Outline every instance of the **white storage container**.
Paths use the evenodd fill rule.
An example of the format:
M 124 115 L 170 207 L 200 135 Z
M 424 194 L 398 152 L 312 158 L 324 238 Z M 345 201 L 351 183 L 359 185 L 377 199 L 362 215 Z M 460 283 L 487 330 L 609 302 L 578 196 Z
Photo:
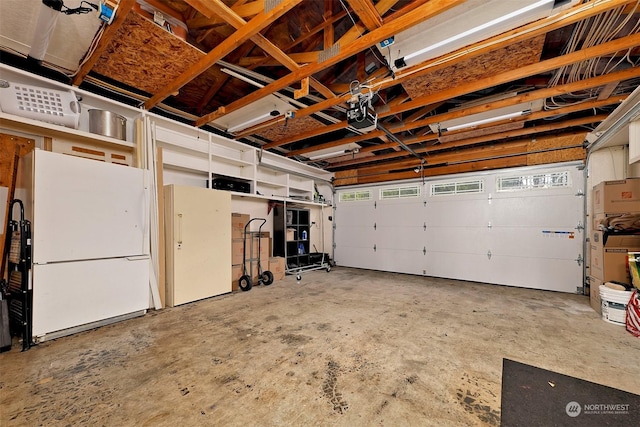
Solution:
M 30 85 L 13 83 L 5 80 L 0 80 L 0 108 L 3 112 L 26 118 L 33 119 L 77 129 L 79 125 L 81 107 L 73 90 L 64 91 L 49 89 Z

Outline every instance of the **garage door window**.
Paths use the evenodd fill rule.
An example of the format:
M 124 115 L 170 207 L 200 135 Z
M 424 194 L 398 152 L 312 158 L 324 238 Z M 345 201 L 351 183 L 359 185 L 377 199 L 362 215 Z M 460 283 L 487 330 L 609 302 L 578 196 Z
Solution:
M 356 191 L 345 191 L 339 193 L 339 202 L 345 202 L 366 201 L 372 199 L 372 194 L 371 190 L 360 190 Z
M 473 193 L 480 193 L 484 192 L 484 184 L 483 180 L 474 180 L 470 181 L 461 181 L 445 183 L 431 184 L 431 196 L 451 195 Z
M 380 200 L 391 199 L 418 197 L 420 196 L 420 186 L 405 186 L 403 187 L 386 188 L 380 190 Z
M 521 191 L 535 189 L 564 188 L 570 186 L 569 173 L 568 171 L 561 171 L 563 172 L 543 173 L 539 174 L 523 175 L 497 178 L 497 191 Z

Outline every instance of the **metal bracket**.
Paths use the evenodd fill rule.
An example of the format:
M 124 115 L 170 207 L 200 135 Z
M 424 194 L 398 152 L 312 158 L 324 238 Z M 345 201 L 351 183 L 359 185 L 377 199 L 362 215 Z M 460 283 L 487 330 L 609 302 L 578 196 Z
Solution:
M 490 222 L 489 221 L 487 227 L 490 229 L 492 229 L 492 223 Z
M 374 243 L 373 249 L 375 253 L 377 250 L 377 248 L 375 244 Z
M 374 230 L 377 230 L 377 225 L 375 222 L 373 226 Z
M 426 255 L 427 251 L 426 252 L 426 247 L 423 247 L 423 255 L 427 256 Z
M 585 229 L 584 225 L 580 222 L 579 222 L 577 226 L 575 228 L 576 230 L 580 230 L 581 231 Z
M 574 260 L 578 263 L 579 267 L 580 265 L 581 267 L 582 263 L 584 260 L 582 256 L 582 254 L 579 254 L 577 259 Z
M 577 191 L 579 192 L 574 195 L 577 196 L 581 197 L 585 196 L 585 194 L 582 189 L 580 189 Z
M 423 231 L 426 231 L 427 228 L 426 223 L 427 222 L 423 223 Z
M 377 209 L 377 201 L 374 201 L 374 209 Z
M 492 254 L 490 250 L 488 250 L 487 255 L 488 259 L 490 260 L 492 256 Z
M 426 207 L 427 205 L 427 201 L 423 201 L 423 206 Z

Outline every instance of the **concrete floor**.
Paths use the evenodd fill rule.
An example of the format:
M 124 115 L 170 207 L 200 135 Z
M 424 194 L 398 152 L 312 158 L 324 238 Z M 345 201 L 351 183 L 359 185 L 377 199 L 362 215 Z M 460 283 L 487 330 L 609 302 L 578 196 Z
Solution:
M 298 284 L 292 275 L 272 285 L 147 314 L 146 316 L 41 344 L 24 353 L 17 346 L 0 356 L 0 426 L 133 426 L 213 425 L 308 426 L 398 426 L 403 425 L 448 426 L 499 425 L 502 359 L 507 358 L 640 394 L 640 341 L 622 328 L 602 321 L 589 305 L 587 297 L 564 294 L 335 267 L 331 273 L 320 271 L 306 273 Z

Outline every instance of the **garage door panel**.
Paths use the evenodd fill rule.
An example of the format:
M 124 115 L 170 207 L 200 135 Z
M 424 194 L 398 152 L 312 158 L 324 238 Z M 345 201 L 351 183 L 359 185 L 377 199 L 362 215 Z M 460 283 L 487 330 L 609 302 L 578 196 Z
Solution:
M 489 217 L 489 204 L 486 197 L 478 198 L 456 199 L 452 197 L 464 197 L 462 196 L 452 196 L 451 200 L 444 199 L 449 196 L 440 196 L 433 198 L 437 200 L 427 202 L 428 213 L 427 214 L 427 226 L 482 226 L 487 224 Z
M 498 226 L 510 226 L 521 225 L 547 227 L 552 225 L 557 226 L 576 226 L 576 216 L 582 209 L 583 199 L 573 196 L 550 196 L 544 197 L 536 196 L 530 197 L 512 198 L 493 200 L 491 207 L 491 220 L 493 225 Z M 540 209 L 541 204 L 549 207 L 547 209 Z
M 517 254 L 523 257 L 538 258 L 565 259 L 576 259 L 578 254 L 582 252 L 582 242 L 583 238 L 582 234 L 574 230 L 555 228 L 551 230 L 547 229 L 517 227 L 519 228 L 502 227 L 491 229 L 491 240 L 489 245 L 494 255 L 506 255 Z
M 335 255 L 336 264 L 340 266 L 373 269 L 377 269 L 379 256 L 374 250 L 372 245 L 368 247 L 362 246 L 357 246 L 344 244 L 336 245 L 334 256 Z
M 410 224 L 414 223 L 423 224 L 426 216 L 426 207 L 421 199 L 400 199 L 402 200 L 384 201 L 379 201 L 374 213 L 376 221 L 382 225 Z
M 494 276 L 490 282 L 498 284 L 521 287 L 575 293 L 582 282 L 582 268 L 576 261 L 564 259 L 537 258 L 514 256 L 492 256 L 491 262 L 493 271 L 500 272 Z
M 377 269 L 384 271 L 397 272 L 402 273 L 422 275 L 424 267 L 423 266 L 425 256 L 421 250 L 414 250 L 392 249 L 382 248 L 377 250 L 378 254 L 378 265 Z
M 422 249 L 426 241 L 427 233 L 422 225 L 418 226 L 414 225 L 381 226 L 379 225 L 373 233 L 376 242 L 383 243 L 385 247 L 399 249 Z
M 489 231 L 485 228 L 473 228 L 469 227 L 463 228 L 429 228 L 426 246 L 428 252 L 434 251 L 455 252 L 462 254 L 485 254 L 490 246 L 489 235 Z
M 428 252 L 425 261 L 425 267 L 426 275 L 431 276 L 462 280 L 492 283 L 489 279 L 491 278 L 491 266 L 486 255 L 482 254 L 463 254 L 448 252 Z

